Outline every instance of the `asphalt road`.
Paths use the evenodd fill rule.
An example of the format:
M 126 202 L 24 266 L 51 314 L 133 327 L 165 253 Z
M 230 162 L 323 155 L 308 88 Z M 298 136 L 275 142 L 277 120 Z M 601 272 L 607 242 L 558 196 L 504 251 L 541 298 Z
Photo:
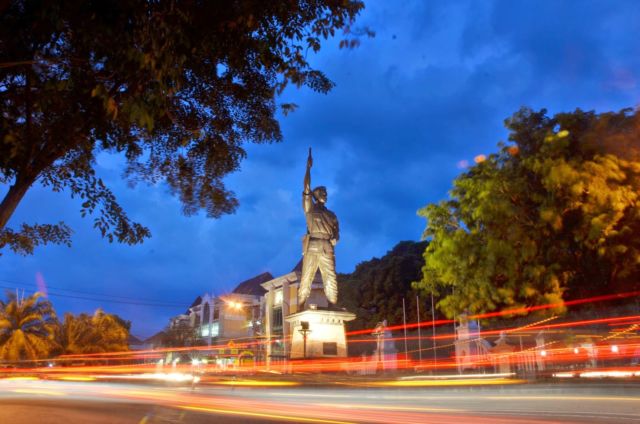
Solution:
M 247 423 L 274 422 L 365 423 L 471 423 L 475 424 L 542 423 L 640 423 L 640 386 L 636 384 L 582 384 L 516 385 L 477 387 L 381 388 L 348 387 L 240 387 L 218 386 L 192 388 L 142 384 L 122 384 L 91 382 L 0 380 L 0 423 L 132 423 L 141 424 L 164 423 Z

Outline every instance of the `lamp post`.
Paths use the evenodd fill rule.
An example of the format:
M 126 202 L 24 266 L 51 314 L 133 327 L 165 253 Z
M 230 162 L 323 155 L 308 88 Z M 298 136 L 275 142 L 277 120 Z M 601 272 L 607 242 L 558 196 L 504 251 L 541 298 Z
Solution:
M 312 332 L 309 328 L 309 322 L 307 321 L 301 321 L 301 329 L 298 331 L 302 334 L 303 338 L 303 359 L 307 359 L 307 339 L 308 333 Z

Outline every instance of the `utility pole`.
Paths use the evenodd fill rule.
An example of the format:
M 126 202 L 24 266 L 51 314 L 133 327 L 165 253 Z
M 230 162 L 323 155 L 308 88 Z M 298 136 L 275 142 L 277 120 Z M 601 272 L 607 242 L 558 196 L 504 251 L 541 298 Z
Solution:
M 384 369 L 383 362 L 384 340 L 384 336 L 385 326 L 386 320 L 382 322 L 378 322 L 372 334 L 372 335 L 376 337 L 376 373 L 377 373 Z
M 405 298 L 404 300 L 404 296 L 402 300 L 403 310 L 403 318 L 404 338 L 405 353 L 405 357 L 406 365 L 408 362 L 408 355 L 407 338 L 406 317 Z
M 416 299 L 417 316 L 418 322 L 418 343 L 419 361 L 421 364 L 422 360 L 422 356 L 421 337 L 421 327 L 420 312 L 419 303 L 420 305 L 419 297 L 417 294 Z
M 434 371 L 437 364 L 436 347 L 436 338 L 435 317 L 434 300 L 433 293 L 433 289 L 431 292 L 431 301 L 432 323 L 432 345 L 433 355 L 434 367 Z

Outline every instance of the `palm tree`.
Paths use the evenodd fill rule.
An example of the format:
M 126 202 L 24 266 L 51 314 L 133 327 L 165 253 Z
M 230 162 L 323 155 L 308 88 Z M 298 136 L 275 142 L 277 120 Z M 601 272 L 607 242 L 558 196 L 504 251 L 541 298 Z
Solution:
M 7 292 L 7 301 L 0 301 L 0 359 L 11 361 L 40 359 L 47 357 L 55 346 L 54 340 L 57 323 L 55 312 L 50 301 L 43 299 L 43 293 L 36 293 L 31 296 L 25 297 L 12 292 Z
M 59 340 L 62 347 L 63 353 L 70 354 L 91 353 L 91 347 L 95 342 L 93 339 L 94 332 L 91 326 L 90 317 L 83 313 L 76 316 L 70 313 L 65 313 L 64 318 L 60 327 L 60 331 Z
M 114 314 L 105 313 L 102 309 L 97 309 L 92 318 L 92 323 L 97 332 L 100 334 L 100 352 L 107 352 L 124 351 L 128 350 L 129 330 L 124 322 L 121 318 Z
M 65 353 L 70 354 L 98 353 L 128 350 L 128 345 L 129 331 L 126 323 L 116 315 L 106 313 L 101 309 L 99 309 L 91 316 L 84 313 L 75 316 L 69 313 L 65 314 L 64 320 L 61 327 L 60 342 Z

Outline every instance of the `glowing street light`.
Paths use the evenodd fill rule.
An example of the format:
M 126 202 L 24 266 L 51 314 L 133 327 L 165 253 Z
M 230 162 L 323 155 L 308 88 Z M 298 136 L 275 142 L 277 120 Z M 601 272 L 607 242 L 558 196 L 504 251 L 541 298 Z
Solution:
M 240 310 L 244 306 L 242 302 L 228 301 L 227 304 L 231 309 L 236 310 Z

